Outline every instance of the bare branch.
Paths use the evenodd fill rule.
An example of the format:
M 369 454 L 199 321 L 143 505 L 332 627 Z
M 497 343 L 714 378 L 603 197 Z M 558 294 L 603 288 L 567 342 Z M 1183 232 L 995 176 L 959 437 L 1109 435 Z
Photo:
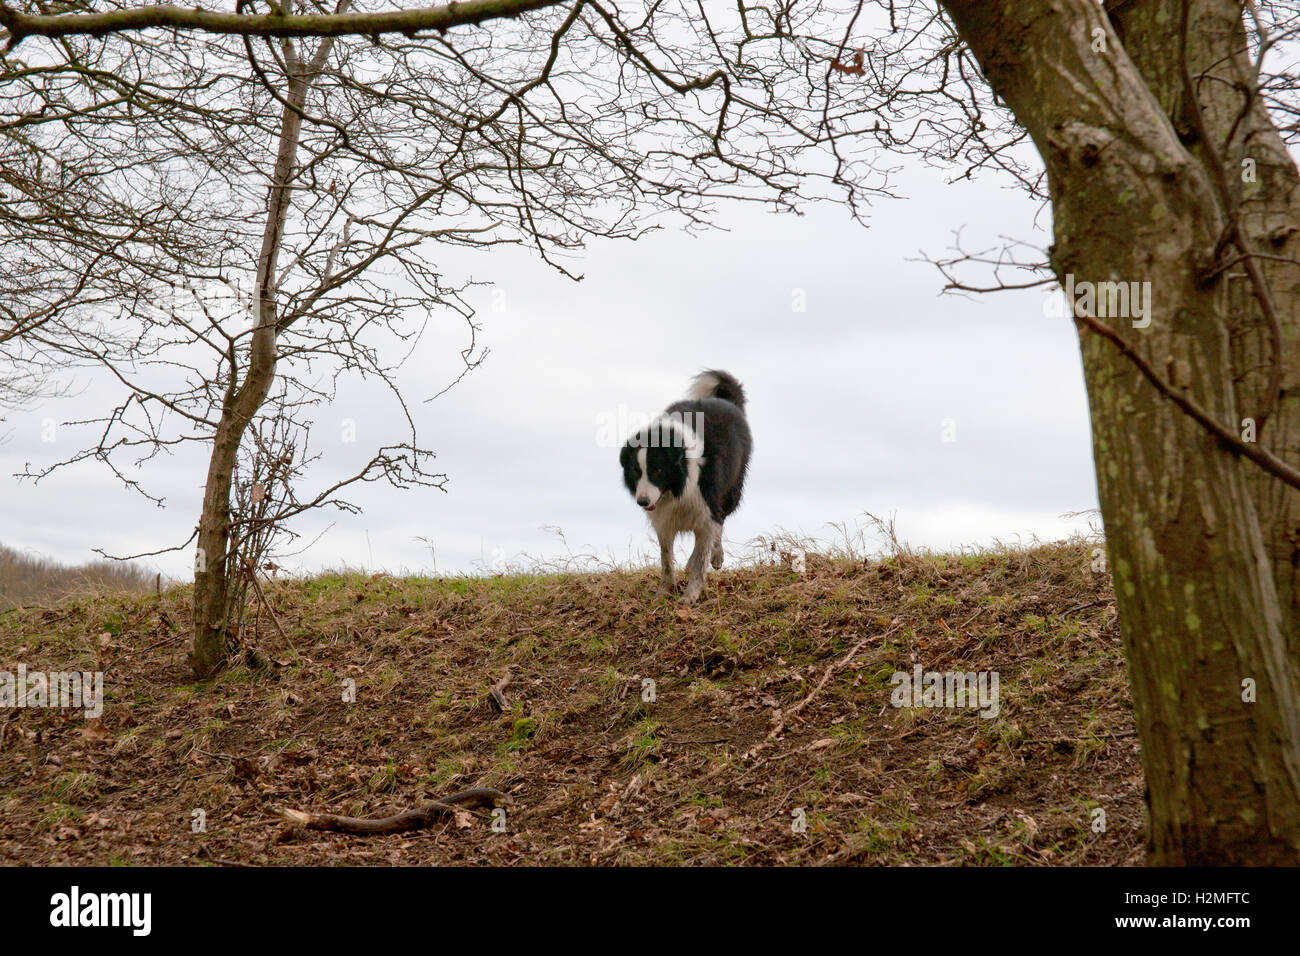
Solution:
M 87 14 L 26 14 L 0 2 L 0 24 L 9 34 L 7 53 L 25 38 L 35 36 L 55 38 L 79 35 L 100 36 L 159 28 L 227 35 L 272 37 L 336 37 L 353 35 L 376 36 L 395 32 L 409 36 L 428 31 L 443 32 L 458 26 L 476 25 L 498 19 L 517 17 L 527 12 L 559 4 L 564 0 L 462 0 L 443 5 L 375 13 L 299 14 L 272 13 L 266 14 L 227 13 L 165 4 Z

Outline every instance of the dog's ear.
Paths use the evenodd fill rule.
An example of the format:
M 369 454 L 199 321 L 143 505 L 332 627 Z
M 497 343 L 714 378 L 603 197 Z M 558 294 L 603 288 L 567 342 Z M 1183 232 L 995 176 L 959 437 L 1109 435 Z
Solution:
M 636 455 L 636 450 L 629 444 L 625 444 L 622 448 L 620 454 L 620 465 L 625 471 L 635 459 Z

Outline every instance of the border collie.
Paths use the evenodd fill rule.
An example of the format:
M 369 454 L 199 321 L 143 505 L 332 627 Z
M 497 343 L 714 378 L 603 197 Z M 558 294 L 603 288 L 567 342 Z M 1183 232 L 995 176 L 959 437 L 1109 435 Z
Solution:
M 695 377 L 686 399 L 670 405 L 660 417 L 627 440 L 619 453 L 625 486 L 649 518 L 657 534 L 660 547 L 663 591 L 670 592 L 673 587 L 673 545 L 676 535 L 693 531 L 696 543 L 687 564 L 688 580 L 682 603 L 694 603 L 704 588 L 707 560 L 716 569 L 723 565 L 722 524 L 739 506 L 753 441 L 744 411 L 745 393 L 738 379 L 722 370 L 708 370 Z

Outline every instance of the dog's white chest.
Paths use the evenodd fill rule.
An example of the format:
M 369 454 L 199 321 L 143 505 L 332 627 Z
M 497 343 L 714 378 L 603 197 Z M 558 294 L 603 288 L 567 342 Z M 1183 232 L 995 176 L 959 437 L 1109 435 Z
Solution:
M 707 531 L 711 524 L 711 516 L 707 505 L 699 491 L 698 482 L 692 474 L 681 497 L 673 497 L 666 500 L 662 499 L 650 516 L 653 525 L 657 533 L 661 536 L 697 531 Z

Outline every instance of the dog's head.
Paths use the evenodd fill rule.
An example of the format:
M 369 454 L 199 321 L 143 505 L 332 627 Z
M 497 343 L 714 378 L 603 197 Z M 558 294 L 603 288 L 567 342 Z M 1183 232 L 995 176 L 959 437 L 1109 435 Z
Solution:
M 682 441 L 656 441 L 651 433 L 643 432 L 631 437 L 619 453 L 625 486 L 645 512 L 653 512 L 667 494 L 679 497 L 684 493 L 688 475 L 688 449 Z

